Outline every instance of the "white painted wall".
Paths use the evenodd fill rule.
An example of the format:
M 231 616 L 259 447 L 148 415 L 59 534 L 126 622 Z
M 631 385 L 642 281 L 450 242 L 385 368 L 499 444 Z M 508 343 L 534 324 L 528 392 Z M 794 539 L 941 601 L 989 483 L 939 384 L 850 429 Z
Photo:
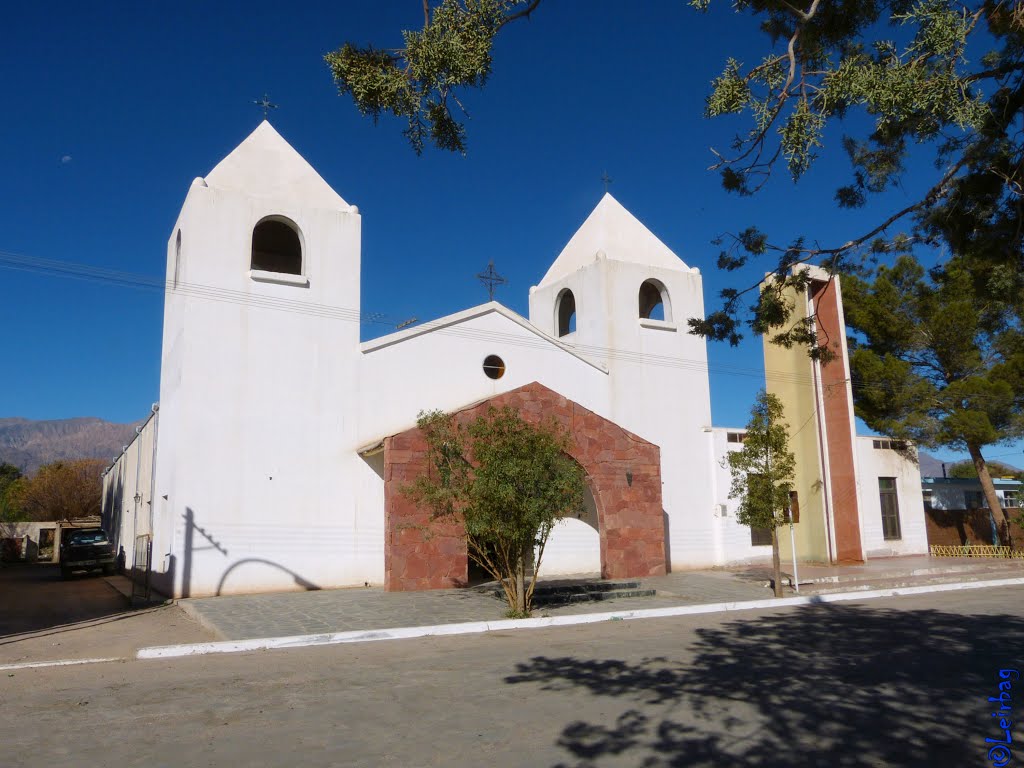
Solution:
M 132 568 L 134 564 L 144 562 L 142 552 L 136 552 L 137 537 L 151 535 L 153 531 L 153 483 L 154 453 L 158 428 L 158 410 L 153 410 L 145 423 L 136 429 L 136 434 L 104 474 L 102 484 L 102 524 L 117 549 L 123 556 L 126 568 Z
M 716 500 L 713 516 L 714 533 L 716 544 L 716 553 L 719 563 L 734 563 L 761 562 L 771 559 L 772 549 L 770 545 L 752 545 L 750 528 L 739 523 L 736 517 L 739 500 L 729 497 L 731 486 L 731 473 L 726 462 L 727 453 L 742 449 L 742 443 L 728 443 L 727 434 L 731 432 L 744 432 L 745 428 L 715 428 L 709 435 L 714 454 L 714 468 L 712 479 Z M 788 529 L 780 529 L 780 535 L 788 535 Z
M 546 544 L 539 571 L 539 576 L 583 575 L 599 575 L 601 571 L 600 540 L 596 505 L 592 494 L 588 491 L 585 498 L 585 510 L 577 517 L 563 518 L 552 531 Z
M 919 466 L 891 449 L 874 449 L 872 437 L 857 437 L 856 441 L 861 540 L 865 558 L 928 553 L 928 546 Z M 895 477 L 896 483 L 901 532 L 901 540 L 885 540 L 883 534 L 878 477 Z

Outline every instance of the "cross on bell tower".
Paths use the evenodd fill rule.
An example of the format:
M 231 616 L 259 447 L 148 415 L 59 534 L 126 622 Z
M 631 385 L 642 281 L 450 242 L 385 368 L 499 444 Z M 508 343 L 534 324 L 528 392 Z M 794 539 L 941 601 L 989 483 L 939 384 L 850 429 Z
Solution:
M 490 260 L 486 271 L 475 275 L 488 289 L 489 301 L 494 301 L 494 290 L 496 286 L 507 284 L 507 279 L 496 272 L 494 266 L 493 260 Z
M 263 110 L 263 117 L 265 121 L 268 116 L 269 110 L 278 108 L 278 105 L 271 103 L 267 94 L 265 93 L 261 99 L 253 100 L 252 103 L 262 108 Z

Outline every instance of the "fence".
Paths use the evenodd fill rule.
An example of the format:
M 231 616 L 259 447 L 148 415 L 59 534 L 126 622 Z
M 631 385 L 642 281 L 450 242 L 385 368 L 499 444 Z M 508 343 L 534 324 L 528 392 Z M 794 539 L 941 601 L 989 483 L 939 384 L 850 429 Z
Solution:
M 981 545 L 930 545 L 930 552 L 931 556 L 944 557 L 1006 558 L 1017 559 L 1024 559 L 1024 550 L 1017 550 L 1007 546 Z

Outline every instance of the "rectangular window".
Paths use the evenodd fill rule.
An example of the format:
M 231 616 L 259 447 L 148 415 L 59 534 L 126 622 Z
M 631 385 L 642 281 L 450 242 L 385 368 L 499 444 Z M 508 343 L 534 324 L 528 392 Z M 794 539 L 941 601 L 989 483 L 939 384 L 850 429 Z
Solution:
M 767 528 L 751 527 L 751 546 L 771 546 L 772 542 L 772 534 L 771 529 Z
M 875 439 L 873 442 L 873 448 L 881 450 L 905 450 L 907 447 L 907 443 L 901 440 L 881 439 Z
M 965 501 L 965 508 L 969 510 L 975 510 L 985 508 L 987 508 L 987 503 L 982 492 L 980 491 L 965 491 L 964 495 Z
M 922 492 L 923 498 L 924 508 L 927 512 L 933 509 L 933 489 L 924 489 Z
M 888 540 L 901 540 L 898 500 L 896 485 L 896 479 L 892 477 L 878 477 L 883 533 L 883 539 Z
M 745 438 L 745 432 L 727 432 L 727 442 L 732 443 L 743 443 Z
M 1019 491 L 1015 490 L 1005 490 L 1003 493 L 1003 506 L 1008 507 L 1019 508 Z

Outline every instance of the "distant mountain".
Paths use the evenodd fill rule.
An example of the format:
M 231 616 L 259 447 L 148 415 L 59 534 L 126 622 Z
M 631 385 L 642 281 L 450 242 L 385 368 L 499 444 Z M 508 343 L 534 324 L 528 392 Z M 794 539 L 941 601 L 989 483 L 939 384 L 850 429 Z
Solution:
M 142 422 L 130 424 L 114 424 L 98 418 L 83 417 L 70 419 L 37 421 L 21 418 L 0 418 L 0 461 L 16 465 L 27 473 L 32 473 L 42 464 L 61 459 L 96 458 L 110 461 L 134 436 L 136 426 Z
M 919 452 L 918 456 L 920 469 L 920 473 L 922 477 L 943 477 L 942 465 L 943 461 L 923 452 Z M 953 462 L 946 462 L 947 470 Z

